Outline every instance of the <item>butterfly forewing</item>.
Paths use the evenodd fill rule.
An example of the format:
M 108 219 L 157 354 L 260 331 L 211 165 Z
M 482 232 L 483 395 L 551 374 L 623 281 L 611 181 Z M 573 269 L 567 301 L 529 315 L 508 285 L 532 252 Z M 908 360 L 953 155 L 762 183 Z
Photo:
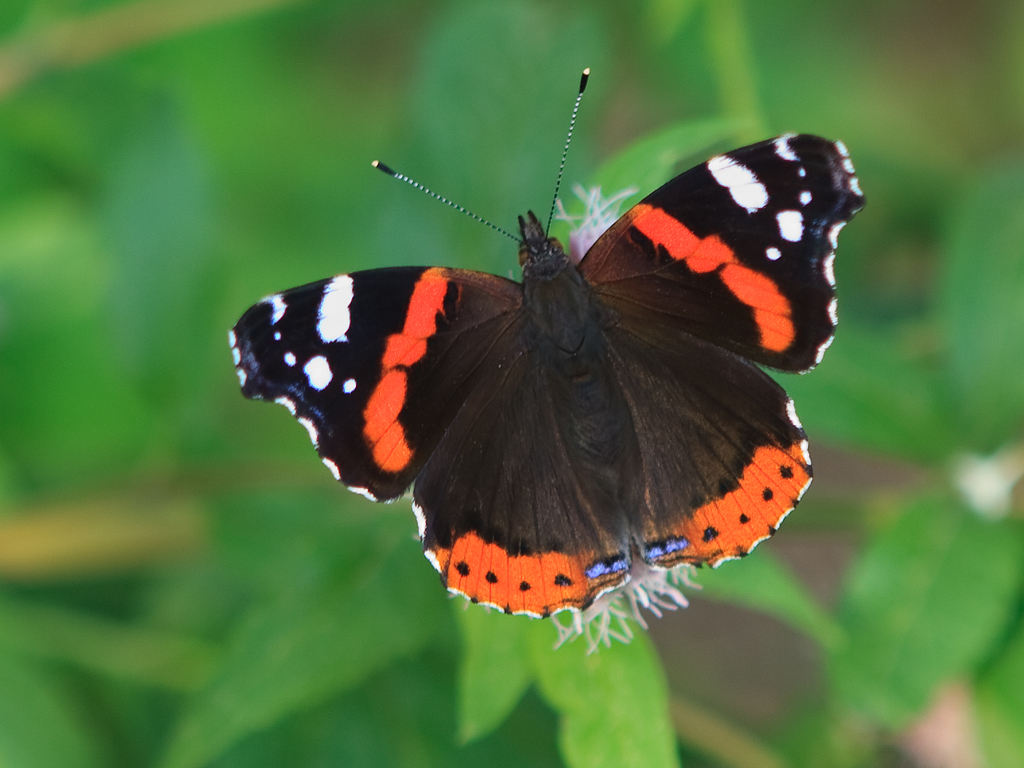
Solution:
M 631 209 L 591 248 L 579 267 L 603 299 L 622 312 L 624 320 L 657 335 L 663 326 L 692 334 L 762 364 L 788 371 L 804 371 L 816 365 L 832 337 L 836 320 L 833 262 L 838 232 L 864 203 L 844 146 L 817 137 L 802 135 L 787 135 L 717 156 L 668 182 Z

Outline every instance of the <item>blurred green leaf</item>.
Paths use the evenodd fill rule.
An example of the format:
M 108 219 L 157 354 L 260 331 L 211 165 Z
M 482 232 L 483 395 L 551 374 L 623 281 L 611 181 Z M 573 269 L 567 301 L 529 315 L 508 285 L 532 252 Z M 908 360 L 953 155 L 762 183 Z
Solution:
M 26 655 L 71 662 L 85 669 L 116 678 L 179 690 L 195 689 L 204 683 L 215 659 L 214 650 L 209 644 L 195 638 L 178 635 L 133 623 L 117 623 L 83 613 L 21 600 L 12 600 L 0 597 L 0 645 L 17 650 Z
M 1014 163 L 983 176 L 955 210 L 945 244 L 939 312 L 949 345 L 950 370 L 955 390 L 959 422 L 973 448 L 992 451 L 1010 436 L 1007 426 L 1020 424 L 1024 416 L 1024 352 L 1021 334 L 1024 323 L 1024 164 Z
M 403 535 L 398 544 L 381 551 L 379 560 L 353 584 L 348 583 L 311 594 L 297 594 L 255 609 L 240 627 L 211 683 L 187 707 L 162 764 L 167 768 L 190 768 L 203 765 L 241 738 L 279 721 L 282 717 L 321 702 L 330 695 L 355 685 L 380 667 L 419 648 L 434 629 L 443 600 L 427 563 Z
M 683 122 L 659 131 L 636 142 L 602 165 L 591 182 L 601 186 L 605 195 L 609 196 L 632 186 L 639 188 L 638 196 L 633 202 L 652 192 L 681 170 L 680 165 L 683 161 L 706 160 L 704 156 L 729 138 L 734 137 L 746 127 L 748 123 L 732 118 L 713 118 Z
M 835 341 L 818 367 L 806 376 L 777 376 L 778 380 L 794 400 L 801 420 L 812 435 L 878 452 L 934 461 L 946 459 L 953 444 L 952 433 L 947 420 L 948 408 L 940 396 L 939 379 L 901 354 L 892 339 L 871 331 L 841 323 Z
M 989 768 L 1016 768 L 1024 764 L 1024 629 L 1018 631 L 1016 636 L 1002 655 L 985 673 L 978 684 L 976 695 L 976 709 L 982 743 Z
M 0 652 L 0 764 L 5 768 L 91 768 L 102 764 L 86 719 L 74 709 L 73 698 L 41 667 L 3 648 Z
M 892 525 L 875 536 L 849 573 L 839 616 L 848 641 L 831 659 L 831 674 L 839 695 L 851 706 L 892 727 L 898 727 L 921 710 L 942 682 L 965 673 L 982 658 L 1008 621 L 1021 574 L 1021 542 L 1008 526 L 985 522 L 941 497 L 926 497 L 911 504 Z
M 766 551 L 759 551 L 739 562 L 728 562 L 718 569 L 700 572 L 697 580 L 703 589 L 702 596 L 760 611 L 778 619 L 813 638 L 826 649 L 835 648 L 843 636 L 834 619 L 823 610 L 785 565 Z
M 519 702 L 533 678 L 524 622 L 528 619 L 510 617 L 495 611 L 488 611 L 460 600 L 453 603 L 462 638 L 463 648 L 459 669 L 458 703 L 460 739 L 465 743 L 490 733 L 502 724 Z
M 541 695 L 560 715 L 559 744 L 563 759 L 569 768 L 592 768 L 634 766 L 638 768 L 657 768 L 679 766 L 676 742 L 669 715 L 667 687 L 661 663 L 646 633 L 639 632 L 628 646 L 617 642 L 587 656 L 585 642 L 578 641 L 553 651 L 554 628 L 546 621 L 529 625 L 530 647 Z

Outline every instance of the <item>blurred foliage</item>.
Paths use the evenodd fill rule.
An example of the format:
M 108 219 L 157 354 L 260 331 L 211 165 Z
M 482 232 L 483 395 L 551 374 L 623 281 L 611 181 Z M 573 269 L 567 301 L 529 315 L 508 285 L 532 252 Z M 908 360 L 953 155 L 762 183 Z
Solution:
M 0 5 L 0 766 L 14 768 L 384 765 L 834 767 L 892 765 L 1024 765 L 1024 609 L 1021 489 L 1008 497 L 1009 515 L 979 515 L 958 494 L 958 458 L 1021 445 L 1024 414 L 1024 7 L 1010 0 L 962 4 L 729 0 L 361 2 L 357 0 L 7 0 Z M 577 77 L 584 65 L 593 69 L 565 179 L 646 191 L 710 153 L 792 129 L 843 139 L 851 150 L 869 206 L 843 234 L 837 265 L 842 327 L 823 364 L 809 377 L 784 377 L 813 443 L 834 456 L 781 536 L 746 560 L 701 575 L 691 610 L 588 658 L 581 642 L 553 651 L 554 627 L 450 603 L 418 549 L 408 504 L 378 507 L 336 488 L 290 417 L 240 398 L 224 334 L 244 309 L 264 294 L 348 270 L 400 264 L 445 264 L 509 274 L 517 262 L 507 241 L 370 170 L 376 156 L 508 228 L 517 214 L 547 206 Z M 686 625 L 710 604 L 733 605 L 739 628 L 716 641 L 709 668 L 764 645 L 759 615 L 789 628 L 787 647 L 808 647 L 811 684 L 766 722 L 713 702 L 762 694 L 720 674 L 704 690 L 676 685 L 696 647 L 675 648 L 664 627 Z M 935 724 L 934 705 L 951 686 L 969 690 L 955 746 L 973 762 L 930 763 L 908 735 Z M 847 554 L 817 571 L 779 548 L 803 533 Z

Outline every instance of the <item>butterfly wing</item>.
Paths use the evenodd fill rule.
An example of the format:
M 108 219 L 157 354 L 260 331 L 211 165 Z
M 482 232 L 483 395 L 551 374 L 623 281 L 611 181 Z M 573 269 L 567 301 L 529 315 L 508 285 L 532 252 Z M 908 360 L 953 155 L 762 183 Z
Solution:
M 626 213 L 590 248 L 579 268 L 601 298 L 622 314 L 624 323 L 654 332 L 682 330 L 764 365 L 791 372 L 807 371 L 819 362 L 833 335 L 836 319 L 833 261 L 838 231 L 864 204 L 845 146 L 809 135 L 786 135 L 715 157 L 668 182 Z
M 478 385 L 482 363 L 495 348 L 507 343 L 507 330 L 517 322 L 522 304 L 521 285 L 487 274 L 462 270 L 412 267 L 372 270 L 334 277 L 267 297 L 246 311 L 229 335 L 242 390 L 246 397 L 274 401 L 285 406 L 307 429 L 320 457 L 336 478 L 358 492 L 378 500 L 396 499 L 408 488 L 470 392 Z

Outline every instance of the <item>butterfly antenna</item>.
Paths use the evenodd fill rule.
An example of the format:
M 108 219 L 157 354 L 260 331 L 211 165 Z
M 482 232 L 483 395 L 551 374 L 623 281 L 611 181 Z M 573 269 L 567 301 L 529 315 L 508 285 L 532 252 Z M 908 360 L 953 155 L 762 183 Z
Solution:
M 582 98 L 589 78 L 590 71 L 589 67 L 582 71 L 579 89 L 572 112 L 567 136 L 559 170 L 556 182 L 555 189 L 545 233 L 549 231 L 555 210 L 569 147 L 572 138 L 574 127 Z
M 519 243 L 520 239 L 506 230 L 475 214 L 445 197 L 434 192 L 428 188 L 404 174 L 395 171 L 383 163 L 375 160 L 370 164 L 375 168 L 394 178 L 407 183 L 443 203 L 502 234 Z

